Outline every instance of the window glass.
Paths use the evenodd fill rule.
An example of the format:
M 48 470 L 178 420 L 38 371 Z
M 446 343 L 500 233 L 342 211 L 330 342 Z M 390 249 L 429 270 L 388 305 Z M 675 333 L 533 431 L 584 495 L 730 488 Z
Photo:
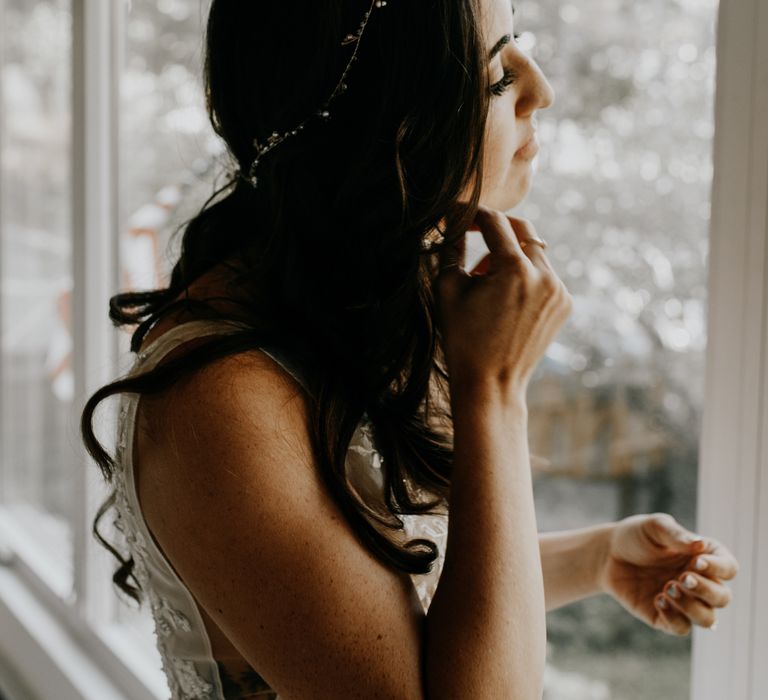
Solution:
M 205 29 L 209 0 L 134 0 L 127 8 L 123 23 L 125 47 L 121 85 L 120 179 L 121 183 L 120 291 L 145 290 L 166 286 L 172 265 L 179 252 L 173 248 L 180 237 L 171 239 L 175 230 L 195 213 L 211 193 L 216 158 L 222 153 L 220 142 L 210 126 L 204 102 L 201 78 Z M 146 639 L 146 649 L 159 666 L 152 635 L 153 626 L 148 606 L 139 614 L 129 605 L 118 605 L 117 620 L 131 626 L 140 638 Z M 134 327 L 123 329 L 122 352 L 128 353 L 128 336 Z
M 25 535 L 39 539 L 46 552 L 71 573 L 72 542 L 69 521 L 73 498 L 74 470 L 82 467 L 76 422 L 72 420 L 73 399 L 71 297 L 71 96 L 71 17 L 69 0 L 5 0 L 0 28 L 0 98 L 3 107 L 0 122 L 0 320 L 0 375 L 2 379 L 2 419 L 0 423 L 0 501 L 26 522 Z
M 557 0 L 515 1 L 515 21 L 521 46 L 537 60 L 556 92 L 555 104 L 538 115 L 540 148 L 533 190 L 515 214 L 530 219 L 549 246 L 548 257 L 574 298 L 574 311 L 542 361 L 529 388 L 530 448 L 542 460 L 534 462 L 534 488 L 539 529 L 547 531 L 584 526 L 640 513 L 667 512 L 695 531 L 698 448 L 704 379 L 706 276 L 712 159 L 716 0 L 584 0 L 564 3 Z M 549 663 L 552 671 L 548 700 L 689 698 L 691 637 L 675 637 L 652 629 L 602 594 L 548 614 Z
M 168 248 L 174 230 L 194 214 L 212 192 L 211 184 L 217 156 L 222 152 L 221 141 L 212 131 L 205 107 L 201 83 L 205 24 L 210 0 L 162 0 L 158 2 L 134 0 L 129 6 L 125 20 L 125 51 L 121 93 L 122 105 L 121 122 L 121 203 L 122 225 L 120 245 L 121 290 L 153 289 L 165 285 L 178 250 Z

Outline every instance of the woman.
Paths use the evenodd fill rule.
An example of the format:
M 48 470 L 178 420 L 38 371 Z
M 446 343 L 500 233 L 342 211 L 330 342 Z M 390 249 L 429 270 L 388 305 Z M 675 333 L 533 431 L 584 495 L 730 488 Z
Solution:
M 503 0 L 253 3 L 213 0 L 207 30 L 206 91 L 211 121 L 233 154 L 235 174 L 186 228 L 182 253 L 166 290 L 114 296 L 110 316 L 119 325 L 139 323 L 131 344 L 139 356 L 130 374 L 95 393 L 83 412 L 83 439 L 114 489 L 96 521 L 113 506 L 128 547 L 127 557 L 95 533 L 122 563 L 113 580 L 135 600 L 149 599 L 173 698 L 540 698 L 543 691 L 546 611 L 601 591 L 612 594 L 633 615 L 670 634 L 687 634 L 694 623 L 709 628 L 731 595 L 723 580 L 733 578 L 738 565 L 729 551 L 711 538 L 696 540 L 668 514 L 641 515 L 577 531 L 538 536 L 532 492 L 525 393 L 532 371 L 570 312 L 571 300 L 529 222 L 502 214 L 522 200 L 530 186 L 535 114 L 552 103 L 553 91 L 535 63 L 515 45 L 512 8 Z M 113 459 L 96 441 L 90 423 L 99 400 L 123 392 L 118 449 Z M 464 233 L 479 229 L 490 252 L 470 274 L 464 271 Z M 444 540 L 450 504 L 450 536 Z

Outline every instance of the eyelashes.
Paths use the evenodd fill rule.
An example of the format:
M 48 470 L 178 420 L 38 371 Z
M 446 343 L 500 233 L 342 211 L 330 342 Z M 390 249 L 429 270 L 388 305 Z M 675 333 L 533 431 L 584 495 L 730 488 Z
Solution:
M 502 94 L 506 91 L 507 87 L 517 81 L 518 77 L 517 73 L 511 70 L 505 69 L 502 79 L 490 87 L 490 91 L 494 96 L 498 96 Z
M 516 82 L 519 76 L 514 70 L 506 68 L 505 67 L 502 79 L 490 86 L 491 93 L 495 96 L 500 96 L 505 92 L 508 86 Z M 520 38 L 520 34 L 514 33 L 514 40 L 516 41 Z

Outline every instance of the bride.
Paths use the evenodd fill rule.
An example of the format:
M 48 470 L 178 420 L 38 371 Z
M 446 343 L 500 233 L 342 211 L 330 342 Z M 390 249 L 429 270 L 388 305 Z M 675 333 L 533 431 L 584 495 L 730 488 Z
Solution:
M 523 200 L 531 185 L 536 113 L 552 104 L 554 92 L 539 68 L 516 44 L 513 11 L 506 0 L 359 0 L 277 3 L 212 0 L 206 36 L 205 87 L 211 121 L 232 155 L 231 177 L 187 226 L 181 254 L 166 289 L 118 294 L 110 301 L 115 325 L 134 327 L 131 348 L 137 355 L 130 372 L 92 395 L 82 415 L 84 441 L 112 489 L 94 524 L 94 533 L 121 563 L 113 578 L 120 591 L 150 606 L 172 698 L 474 698 L 542 698 L 547 611 L 602 592 L 659 632 L 686 636 L 694 625 L 714 629 L 717 609 L 728 605 L 738 562 L 717 539 L 691 534 L 669 514 L 653 512 L 574 531 L 537 533 L 527 433 L 526 389 L 533 370 L 571 311 L 571 298 L 546 256 L 546 245 L 528 221 L 503 214 Z M 112 456 L 96 439 L 91 425 L 98 402 L 120 394 L 117 448 Z M 465 270 L 465 232 L 479 230 L 490 252 L 472 271 Z M 110 509 L 124 542 L 109 543 L 97 526 Z

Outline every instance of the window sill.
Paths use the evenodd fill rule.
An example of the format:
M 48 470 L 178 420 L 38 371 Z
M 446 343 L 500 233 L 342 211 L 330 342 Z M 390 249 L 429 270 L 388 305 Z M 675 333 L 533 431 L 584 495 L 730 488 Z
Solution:
M 0 655 L 21 686 L 27 688 L 34 698 L 56 698 L 60 700 L 166 700 L 168 696 L 167 684 L 157 657 L 145 649 L 146 640 L 128 624 L 108 624 L 95 626 L 87 623 L 77 613 L 66 574 L 25 537 L 19 520 L 0 506 L 0 531 L 3 535 L 0 571 Z

